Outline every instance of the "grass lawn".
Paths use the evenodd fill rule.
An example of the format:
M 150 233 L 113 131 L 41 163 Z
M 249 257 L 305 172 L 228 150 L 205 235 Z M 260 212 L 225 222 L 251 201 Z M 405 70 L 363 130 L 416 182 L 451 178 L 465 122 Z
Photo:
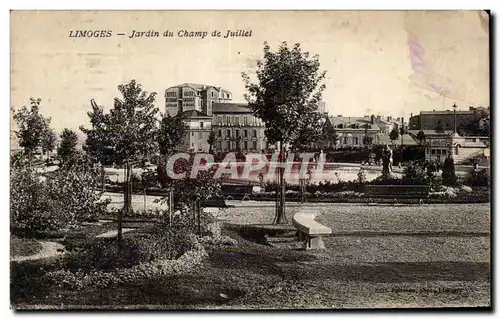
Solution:
M 306 251 L 298 249 L 299 244 L 286 232 L 272 241 L 272 245 L 266 242 L 266 233 L 253 226 L 242 227 L 235 224 L 257 224 L 272 221 L 273 206 L 260 203 L 245 203 L 245 207 L 240 206 L 229 210 L 223 217 L 231 224 L 223 228 L 223 233 L 238 240 L 239 245 L 235 247 L 218 247 L 208 252 L 210 257 L 202 266 L 189 273 L 127 286 L 112 286 L 102 289 L 76 291 L 54 287 L 41 280 L 44 269 L 51 267 L 47 264 L 32 263 L 14 271 L 25 276 L 15 276 L 15 282 L 11 284 L 11 301 L 16 308 L 93 308 L 168 309 L 215 309 L 334 308 L 421 307 L 473 307 L 490 305 L 490 284 L 489 205 L 369 206 L 343 204 L 333 205 L 316 204 L 288 206 L 289 222 L 294 212 L 319 210 L 324 214 L 317 219 L 333 229 L 333 235 L 325 239 L 326 251 Z
M 37 240 L 29 238 L 22 238 L 14 236 L 10 236 L 10 253 L 11 257 L 24 256 L 28 256 L 36 254 L 42 250 L 42 246 Z

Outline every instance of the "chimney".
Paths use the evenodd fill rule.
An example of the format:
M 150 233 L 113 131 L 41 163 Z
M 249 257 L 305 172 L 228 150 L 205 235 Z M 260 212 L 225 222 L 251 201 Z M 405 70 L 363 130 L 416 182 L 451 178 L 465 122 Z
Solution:
M 373 115 L 372 114 L 370 119 L 372 120 L 370 120 L 371 124 L 374 124 L 375 120 L 375 116 Z

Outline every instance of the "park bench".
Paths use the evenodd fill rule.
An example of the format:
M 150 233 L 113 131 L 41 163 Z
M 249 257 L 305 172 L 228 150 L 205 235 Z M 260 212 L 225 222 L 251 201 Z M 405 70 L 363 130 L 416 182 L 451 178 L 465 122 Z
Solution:
M 221 192 L 227 200 L 242 199 L 242 200 L 249 197 L 252 193 L 253 189 L 253 185 L 238 185 L 226 184 L 222 186 Z
M 305 244 L 305 249 L 324 249 L 325 247 L 322 236 L 326 235 L 330 235 L 333 231 L 329 228 L 319 223 L 314 219 L 319 213 L 297 213 L 293 216 L 292 221 L 293 225 L 297 228 L 299 240 L 303 240 Z
M 419 200 L 419 204 L 423 204 L 423 199 L 428 197 L 430 192 L 430 187 L 427 185 L 367 185 L 365 189 L 365 197 L 368 199 L 373 201 L 374 198 L 389 199 L 397 203 L 399 199 L 415 199 Z

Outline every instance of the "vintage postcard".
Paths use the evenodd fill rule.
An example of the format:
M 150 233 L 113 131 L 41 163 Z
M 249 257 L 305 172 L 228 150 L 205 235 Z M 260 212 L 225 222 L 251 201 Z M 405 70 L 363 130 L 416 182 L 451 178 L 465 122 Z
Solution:
M 15 310 L 57 309 L 148 310 L 250 309 L 254 310 L 460 308 L 490 309 L 491 305 L 491 269 L 490 20 L 490 12 L 486 11 L 15 11 L 10 12 L 10 305 Z

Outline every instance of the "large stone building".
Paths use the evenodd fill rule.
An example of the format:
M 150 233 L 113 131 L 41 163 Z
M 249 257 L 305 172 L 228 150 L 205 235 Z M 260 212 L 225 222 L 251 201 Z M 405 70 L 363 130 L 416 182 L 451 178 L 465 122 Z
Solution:
M 443 162 L 450 155 L 453 159 L 455 164 L 470 164 L 471 161 L 477 158 L 485 158 L 489 160 L 490 156 L 490 150 L 487 144 L 488 137 L 472 136 L 464 137 L 454 133 L 434 133 L 436 132 L 426 134 L 425 141 L 425 160 L 436 160 Z
M 360 147 L 365 146 L 367 141 L 371 140 L 371 144 L 375 144 L 377 141 L 377 137 L 380 132 L 378 125 L 373 122 L 374 118 L 372 117 L 345 117 L 338 115 L 340 116 L 333 116 L 327 117 L 325 124 L 326 130 L 334 130 L 338 140 L 336 141 L 328 141 L 327 145 L 323 146 L 349 147 Z M 371 137 L 366 140 L 365 136 Z
M 463 135 L 470 135 L 471 132 L 481 119 L 489 116 L 489 108 L 479 107 L 475 108 L 471 107 L 466 111 L 457 109 L 455 113 L 453 110 L 439 111 L 421 111 L 420 114 L 412 116 L 409 121 L 409 130 L 434 130 L 440 126 L 445 130 L 454 130 L 455 116 L 456 114 L 456 123 L 457 131 Z
M 216 134 L 215 150 L 220 151 L 230 151 L 234 150 L 249 151 L 262 151 L 268 147 L 264 133 L 265 126 L 261 119 L 256 118 L 246 104 L 226 103 L 213 103 L 213 114 L 212 127 Z
M 215 142 L 212 146 L 213 151 L 261 151 L 267 147 L 264 134 L 265 127 L 262 121 L 254 116 L 246 104 L 236 103 L 230 103 L 232 96 L 231 92 L 216 86 L 190 83 L 184 83 L 167 89 L 165 93 L 166 111 L 171 117 L 179 114 L 183 114 L 189 127 L 187 137 L 184 143 L 180 148 L 184 150 L 197 151 L 207 151 L 210 147 L 208 141 L 211 130 L 215 132 Z

